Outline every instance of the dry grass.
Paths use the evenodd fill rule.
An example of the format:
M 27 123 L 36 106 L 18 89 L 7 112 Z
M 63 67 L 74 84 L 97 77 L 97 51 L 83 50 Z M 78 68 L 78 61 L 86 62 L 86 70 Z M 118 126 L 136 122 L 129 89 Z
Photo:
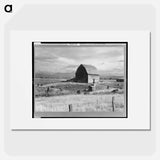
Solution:
M 66 82 L 61 81 L 63 80 L 56 81 L 55 79 L 39 78 L 36 83 L 35 86 L 35 112 L 69 112 L 69 105 L 73 106 L 72 107 L 72 112 L 111 112 L 112 110 L 112 97 L 114 96 L 115 98 L 115 112 L 119 112 L 123 113 L 125 112 L 124 101 L 124 83 L 122 82 L 117 82 L 114 80 L 109 80 L 101 79 L 100 83 L 96 84 L 95 90 L 91 92 L 87 90 L 90 84 L 86 83 Z M 118 90 L 114 95 L 113 92 L 112 91 L 116 89 L 118 89 Z M 49 91 L 46 95 L 46 90 L 48 86 L 49 87 Z M 80 93 L 76 92 L 80 90 Z M 41 84 L 42 85 L 37 85 L 37 84 Z
M 105 95 L 107 94 L 103 94 L 101 95 L 66 95 L 62 96 L 44 97 L 39 97 L 35 98 L 35 111 L 40 112 L 68 112 L 69 110 L 69 105 L 72 105 L 72 112 L 111 112 L 112 110 L 112 98 L 114 95 L 115 99 L 115 112 L 124 112 L 124 95 L 122 94 L 113 94 Z

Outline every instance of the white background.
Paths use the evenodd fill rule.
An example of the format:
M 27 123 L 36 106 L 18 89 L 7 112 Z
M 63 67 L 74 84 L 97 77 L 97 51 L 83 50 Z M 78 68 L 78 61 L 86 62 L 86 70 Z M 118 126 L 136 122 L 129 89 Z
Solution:
M 10 102 L 11 120 L 11 129 L 118 129 L 150 129 L 150 76 L 149 72 L 150 70 L 150 33 L 146 31 L 125 32 L 111 31 L 107 32 L 103 31 L 62 31 L 38 31 L 11 31 L 10 36 L 10 42 L 7 47 L 10 46 L 10 87 L 10 97 L 8 97 Z M 121 42 L 128 42 L 128 118 L 94 118 L 90 119 L 86 118 L 82 119 L 66 119 L 62 118 L 48 119 L 41 119 L 31 118 L 32 112 L 32 41 L 65 41 L 84 41 Z
M 159 70 L 160 66 L 159 59 L 160 47 L 159 49 L 160 36 L 160 5 L 159 0 L 105 0 L 107 1 L 99 0 L 82 0 L 77 2 L 76 0 L 59 0 L 58 2 L 46 0 L 45 1 L 39 0 L 17 0 L 11 3 L 14 5 L 14 10 L 12 14 L 7 14 L 3 11 L 3 7 L 6 1 L 1 1 L 2 5 L 0 7 L 0 32 L 1 30 L 0 43 L 1 53 L 4 53 L 4 32 L 6 28 L 6 23 L 11 22 L 15 24 L 14 28 L 22 29 L 23 28 L 28 29 L 30 25 L 34 28 L 30 23 L 27 23 L 26 15 L 32 19 L 33 13 L 33 9 L 22 15 L 18 13 L 21 23 L 17 23 L 13 18 L 22 8 L 23 4 L 43 3 L 62 4 L 90 4 L 88 5 L 95 4 L 94 17 L 87 21 L 86 15 L 90 12 L 92 16 L 94 12 L 83 10 L 80 6 L 79 16 L 81 20 L 74 23 L 73 22 L 77 13 L 73 15 L 74 19 L 68 17 L 67 25 L 64 25 L 63 21 L 54 19 L 52 22 L 57 21 L 50 28 L 60 29 L 76 30 L 74 29 L 103 30 L 151 30 L 153 34 L 152 39 L 152 92 L 152 126 L 151 131 L 127 131 L 84 132 L 80 131 L 74 132 L 62 132 L 58 131 L 56 132 L 32 131 L 14 132 L 10 131 L 10 125 L 9 112 L 7 99 L 8 93 L 6 91 L 7 85 L 3 83 L 8 82 L 7 78 L 3 79 L 3 75 L 7 76 L 3 67 L 8 65 L 8 61 L 5 57 L 5 54 L 0 54 L 1 67 L 0 67 L 2 74 L 1 83 L 1 94 L 0 123 L 0 159 L 10 160 L 35 159 L 39 160 L 44 159 L 97 159 L 106 159 L 117 160 L 121 159 L 126 160 L 156 160 L 160 159 L 160 124 L 159 126 L 160 119 L 159 114 L 160 110 L 159 108 L 160 104 L 159 102 L 160 88 L 159 84 L 160 80 L 160 74 Z M 59 16 L 63 13 L 61 17 L 66 16 L 71 12 L 64 10 L 56 11 L 60 9 L 56 5 L 54 9 L 57 14 L 54 15 Z M 49 28 L 48 24 L 44 24 L 38 27 L 41 28 Z M 36 22 L 43 21 L 40 17 Z M 44 5 L 41 11 L 44 15 Z M 105 11 L 100 9 L 100 6 L 105 8 Z M 104 21 L 102 23 L 100 16 L 102 16 Z M 12 28 L 11 23 L 7 24 Z M 121 9 L 117 7 L 121 4 Z M 68 8 L 72 10 L 74 6 Z M 84 26 L 81 21 L 85 21 Z M 114 4 L 116 8 L 113 9 Z

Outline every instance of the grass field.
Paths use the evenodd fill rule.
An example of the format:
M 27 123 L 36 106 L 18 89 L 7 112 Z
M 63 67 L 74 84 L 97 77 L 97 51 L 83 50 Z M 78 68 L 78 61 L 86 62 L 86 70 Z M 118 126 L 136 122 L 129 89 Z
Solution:
M 67 95 L 73 94 L 77 94 L 78 89 L 81 93 L 88 93 L 86 92 L 85 92 L 91 84 L 85 83 L 68 82 L 60 81 L 52 79 L 43 79 L 38 78 L 40 79 L 36 79 L 35 88 L 35 97 L 46 97 L 46 90 L 48 86 L 49 88 L 49 92 L 48 90 L 47 96 Z M 117 89 L 119 90 L 118 93 L 123 92 L 124 88 L 124 83 L 122 82 L 117 82 L 114 80 L 104 80 L 102 81 L 96 85 L 95 90 L 98 92 L 96 93 L 103 91 L 107 91 L 105 92 L 106 94 L 115 89 Z M 108 89 L 107 90 L 107 85 L 110 88 Z
M 35 112 L 69 112 L 69 106 L 71 106 L 71 112 L 112 112 L 113 108 L 112 103 L 112 98 L 113 96 L 115 100 L 114 103 L 115 108 L 114 112 L 119 112 L 123 113 L 125 112 L 124 101 L 124 83 L 120 82 L 116 82 L 115 80 L 104 80 L 97 84 L 95 90 L 95 91 L 90 92 L 86 91 L 91 84 L 85 83 L 68 82 L 62 81 L 61 82 L 53 79 L 39 79 L 35 82 L 39 82 L 35 85 Z M 46 93 L 46 88 L 48 88 L 49 86 L 49 90 L 47 94 Z M 117 89 L 116 93 L 111 92 L 116 89 Z M 79 95 L 76 91 L 80 91 Z M 42 85 L 37 85 L 37 84 L 41 84 Z M 109 88 L 106 87 L 109 86 Z
M 116 94 L 112 95 L 67 95 L 63 96 L 45 97 L 40 97 L 36 98 L 35 103 L 35 111 L 38 112 L 68 112 L 69 110 L 69 105 L 72 105 L 72 112 L 108 112 L 112 111 L 112 98 L 114 95 L 115 99 L 115 111 L 122 112 L 124 111 L 124 96 L 121 94 Z

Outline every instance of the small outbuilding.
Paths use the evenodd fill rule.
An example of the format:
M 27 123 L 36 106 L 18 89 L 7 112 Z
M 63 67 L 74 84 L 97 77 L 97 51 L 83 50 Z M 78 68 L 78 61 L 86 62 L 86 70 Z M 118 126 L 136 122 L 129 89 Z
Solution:
M 97 67 L 95 67 L 91 65 L 89 65 L 81 64 L 77 69 L 75 75 L 75 80 L 76 82 L 85 83 L 95 83 L 99 82 L 100 77 L 96 68 Z

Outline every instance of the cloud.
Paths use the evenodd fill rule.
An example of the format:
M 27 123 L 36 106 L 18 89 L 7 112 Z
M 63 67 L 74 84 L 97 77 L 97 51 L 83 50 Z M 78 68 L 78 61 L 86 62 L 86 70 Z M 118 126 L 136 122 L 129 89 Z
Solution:
M 67 65 L 68 64 L 75 64 L 75 60 L 63 57 L 60 57 L 56 60 L 60 62 L 58 63 L 63 63 Z
M 49 71 L 54 73 L 57 72 L 70 72 L 75 71 L 76 68 L 81 64 L 85 64 L 94 65 L 98 70 L 103 71 L 116 71 L 117 68 L 122 71 L 124 70 L 124 47 L 120 46 L 105 46 L 101 47 L 95 46 L 97 47 L 83 46 L 74 47 L 72 46 L 64 46 L 44 45 L 36 45 L 35 48 L 35 66 L 36 71 Z

